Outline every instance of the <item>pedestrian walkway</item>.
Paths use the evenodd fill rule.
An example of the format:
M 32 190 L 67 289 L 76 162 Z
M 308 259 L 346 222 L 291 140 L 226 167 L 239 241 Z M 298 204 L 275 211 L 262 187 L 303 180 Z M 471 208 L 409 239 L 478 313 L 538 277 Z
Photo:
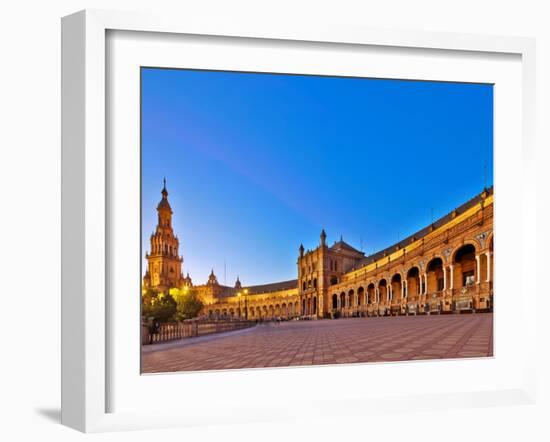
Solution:
M 348 363 L 396 361 L 469 357 L 485 357 L 493 355 L 492 331 L 493 327 L 493 313 L 463 315 L 409 316 L 309 321 L 295 321 L 259 326 L 234 333 L 214 336 L 206 340 L 188 339 L 182 346 L 175 343 L 164 348 L 146 349 L 141 356 L 143 373 L 271 367 L 300 366 Z

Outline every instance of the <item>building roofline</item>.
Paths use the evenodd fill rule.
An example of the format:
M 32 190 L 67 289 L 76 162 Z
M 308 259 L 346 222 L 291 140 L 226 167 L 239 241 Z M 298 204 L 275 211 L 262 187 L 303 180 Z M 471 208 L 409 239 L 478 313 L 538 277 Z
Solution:
M 363 261 L 363 266 L 379 260 L 392 253 L 397 249 L 405 248 L 413 242 L 420 240 L 433 231 L 443 226 L 453 219 L 481 202 L 485 198 L 482 196 L 485 192 L 487 197 L 494 194 L 493 186 L 490 186 L 469 200 L 429 225 L 408 236 L 402 240 L 372 254 L 365 257 Z
M 253 295 L 274 292 L 294 289 L 298 287 L 298 279 L 293 279 L 291 280 L 282 281 L 276 282 L 256 285 L 246 286 L 242 286 L 242 288 L 238 289 L 234 287 L 227 286 L 219 284 L 219 286 L 222 290 L 220 297 L 224 298 L 234 296 L 240 291 L 248 290 L 248 295 Z M 206 285 L 196 286 L 201 287 Z

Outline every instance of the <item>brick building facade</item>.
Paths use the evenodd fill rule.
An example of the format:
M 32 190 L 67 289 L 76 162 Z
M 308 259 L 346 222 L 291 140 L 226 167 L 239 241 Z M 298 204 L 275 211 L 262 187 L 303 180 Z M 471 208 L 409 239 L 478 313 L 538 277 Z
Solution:
M 161 201 L 157 207 L 159 224 L 151 237 L 150 253 L 146 254 L 148 265 L 142 288 L 166 291 L 173 287 L 193 286 L 201 297 L 205 305 L 203 315 L 213 317 L 230 317 L 250 320 L 299 317 L 320 318 L 340 316 L 369 316 L 444 313 L 489 310 L 493 309 L 493 188 L 487 189 L 450 213 L 416 233 L 383 250 L 368 256 L 341 239 L 330 246 L 326 242 L 326 233 L 322 229 L 318 247 L 307 251 L 300 244 L 297 262 L 297 279 L 269 284 L 244 287 L 238 279 L 233 287 L 220 285 L 213 270 L 206 284 L 194 286 L 188 274 L 184 279 L 182 272 L 183 258 L 178 255 L 179 243 L 171 228 L 172 211 L 167 199 L 168 193 L 164 185 Z

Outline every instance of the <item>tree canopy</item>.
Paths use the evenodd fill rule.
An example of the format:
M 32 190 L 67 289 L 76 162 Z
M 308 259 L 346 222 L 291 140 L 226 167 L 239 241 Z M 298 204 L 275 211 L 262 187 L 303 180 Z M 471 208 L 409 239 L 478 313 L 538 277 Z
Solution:
M 161 322 L 168 322 L 174 320 L 177 307 L 177 304 L 175 300 L 171 295 L 157 292 L 152 290 L 147 290 L 142 296 L 142 316 L 148 318 L 152 317 Z
M 175 316 L 178 321 L 194 318 L 198 316 L 204 305 L 197 291 L 192 288 L 185 287 L 182 289 L 171 289 L 170 292 L 171 296 L 176 300 L 177 307 Z
M 153 318 L 160 322 L 182 321 L 186 319 L 191 319 L 198 316 L 204 305 L 197 291 L 191 288 L 186 287 L 182 289 L 172 288 L 167 294 L 149 289 L 142 295 L 142 316 L 146 318 Z

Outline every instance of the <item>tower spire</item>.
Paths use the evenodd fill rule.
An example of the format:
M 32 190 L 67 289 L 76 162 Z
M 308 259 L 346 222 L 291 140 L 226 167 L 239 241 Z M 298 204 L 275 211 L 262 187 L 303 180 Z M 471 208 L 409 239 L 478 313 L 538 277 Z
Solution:
M 168 193 L 166 189 L 166 179 L 164 176 L 163 180 L 162 197 L 157 206 L 158 220 L 156 229 L 150 237 L 151 251 L 148 260 L 148 268 L 149 278 L 147 282 L 151 288 L 155 288 L 161 291 L 176 287 L 180 287 L 183 282 L 182 271 L 182 264 L 183 260 L 179 254 L 179 242 L 173 231 L 171 222 L 172 216 L 172 210 L 168 201 Z
M 166 179 L 164 176 L 163 181 L 163 188 L 161 192 L 164 198 L 166 198 L 168 194 L 166 187 Z

